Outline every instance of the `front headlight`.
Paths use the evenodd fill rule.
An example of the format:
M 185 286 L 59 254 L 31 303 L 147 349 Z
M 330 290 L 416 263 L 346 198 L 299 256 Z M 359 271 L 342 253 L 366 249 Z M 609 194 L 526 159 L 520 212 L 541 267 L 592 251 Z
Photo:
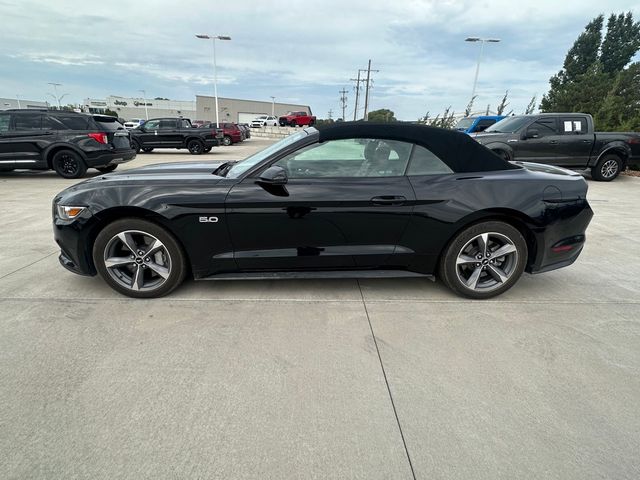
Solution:
M 87 207 L 75 206 L 67 206 L 57 205 L 57 213 L 58 217 L 64 220 L 71 220 L 79 216 Z

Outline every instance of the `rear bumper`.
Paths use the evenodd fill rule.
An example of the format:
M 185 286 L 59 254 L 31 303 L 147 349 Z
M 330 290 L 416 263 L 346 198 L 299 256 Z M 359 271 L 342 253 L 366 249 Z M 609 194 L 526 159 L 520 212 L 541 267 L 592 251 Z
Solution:
M 593 212 L 585 199 L 554 205 L 549 206 L 545 214 L 551 221 L 543 232 L 535 233 L 536 247 L 536 253 L 534 261 L 526 268 L 527 272 L 535 274 L 549 271 L 568 266 L 575 262 L 582 251 L 586 239 L 585 232 L 593 216 Z
M 123 163 L 133 160 L 136 156 L 135 150 L 131 149 L 126 150 L 95 152 L 86 155 L 85 161 L 89 168 L 101 167 Z

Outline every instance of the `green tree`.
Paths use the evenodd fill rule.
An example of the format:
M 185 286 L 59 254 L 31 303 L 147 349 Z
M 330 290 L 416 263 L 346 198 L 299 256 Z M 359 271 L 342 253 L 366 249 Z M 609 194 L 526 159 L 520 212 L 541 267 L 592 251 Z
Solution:
M 607 25 L 607 32 L 601 46 L 601 52 L 600 59 L 603 71 L 610 74 L 614 74 L 621 71 L 631 60 L 640 47 L 640 23 L 633 21 L 632 12 L 617 15 L 613 14 L 609 17 Z
M 640 131 L 640 62 L 632 63 L 626 70 L 619 73 L 613 86 L 604 99 L 602 106 L 596 116 L 596 122 L 600 129 L 607 131 Z
M 394 112 L 388 109 L 381 109 L 369 112 L 367 117 L 368 121 L 373 122 L 396 122 L 397 120 L 394 115 Z

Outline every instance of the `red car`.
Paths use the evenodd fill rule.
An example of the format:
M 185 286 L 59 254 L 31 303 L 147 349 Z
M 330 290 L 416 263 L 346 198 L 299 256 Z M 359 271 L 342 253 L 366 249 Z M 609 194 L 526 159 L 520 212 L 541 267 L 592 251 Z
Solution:
M 289 112 L 285 115 L 279 117 L 279 122 L 280 126 L 313 126 L 316 122 L 316 117 L 310 114 L 305 111 L 297 111 L 295 112 Z
M 224 138 L 223 136 L 222 143 L 223 145 L 228 146 L 233 144 L 243 142 L 243 137 L 242 132 L 240 128 L 237 124 L 233 123 L 225 122 L 226 123 L 221 123 L 219 128 L 223 130 Z M 199 128 L 215 128 L 216 124 L 214 123 L 207 123 Z

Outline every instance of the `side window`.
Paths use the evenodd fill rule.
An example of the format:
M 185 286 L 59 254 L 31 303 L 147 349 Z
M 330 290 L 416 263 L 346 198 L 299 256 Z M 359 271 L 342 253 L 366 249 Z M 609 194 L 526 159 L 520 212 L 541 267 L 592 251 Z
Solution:
M 182 120 L 181 121 L 181 128 L 191 128 L 191 125 L 189 121 L 184 119 Z
M 42 120 L 42 130 L 67 130 L 68 128 L 61 122 L 56 118 L 52 116 L 44 116 Z
M 176 127 L 176 121 L 171 119 L 162 119 L 160 120 L 159 129 L 162 130 L 168 130 L 175 129 Z
M 569 118 L 571 117 L 560 118 L 561 124 L 561 129 L 563 134 L 583 134 L 587 133 L 587 123 L 586 118 L 582 117 L 577 117 Z
M 20 114 L 14 116 L 14 128 L 17 130 L 41 130 L 42 124 L 42 114 Z
M 444 174 L 453 173 L 453 171 L 438 157 L 429 150 L 422 146 L 416 145 L 412 153 L 407 175 L 411 176 Z
M 151 131 L 158 130 L 160 124 L 160 120 L 151 120 L 144 123 L 144 128 Z
M 351 138 L 324 142 L 305 147 L 279 160 L 276 164 L 284 168 L 290 178 L 353 177 L 386 177 L 403 175 L 407 165 L 412 145 L 404 142 L 390 140 Z
M 67 128 L 73 130 L 88 130 L 88 117 L 81 115 L 67 115 L 65 116 L 56 116 L 56 119 L 60 122 Z
M 9 130 L 10 116 L 7 114 L 0 114 L 0 133 L 6 132 Z
M 528 130 L 537 130 L 540 138 L 547 136 L 558 135 L 557 129 L 556 118 L 543 118 L 538 120 L 528 127 Z
M 492 119 L 482 119 L 484 120 L 479 120 L 476 126 L 475 131 L 477 132 L 481 132 L 485 130 L 487 128 L 495 123 L 496 121 Z

